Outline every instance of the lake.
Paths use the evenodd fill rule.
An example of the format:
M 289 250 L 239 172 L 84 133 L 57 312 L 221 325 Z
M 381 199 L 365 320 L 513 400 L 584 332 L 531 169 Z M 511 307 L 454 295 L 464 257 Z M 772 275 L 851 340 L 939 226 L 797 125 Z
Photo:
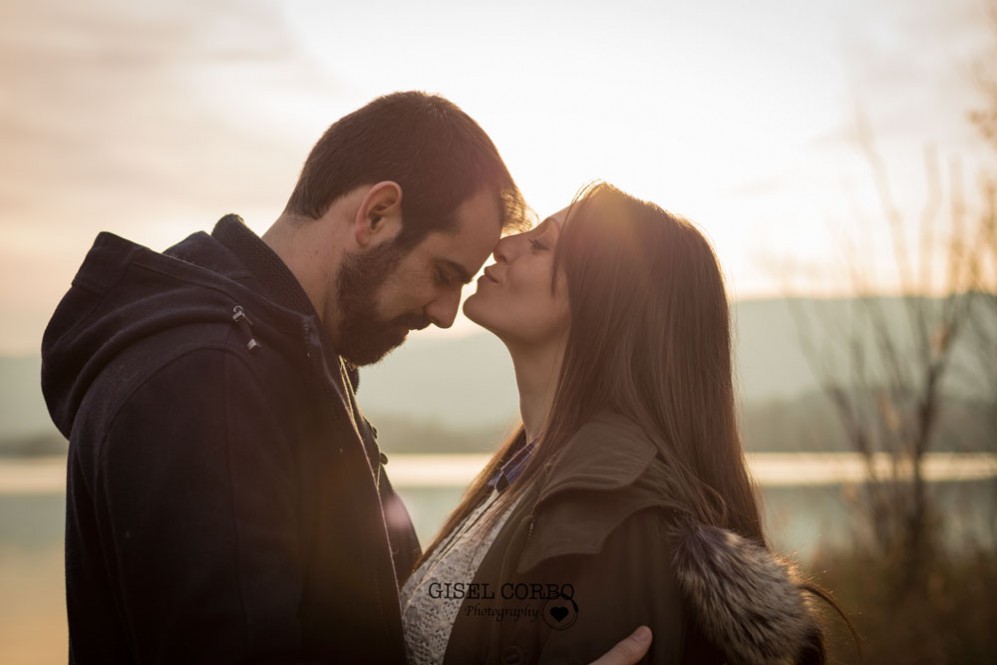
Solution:
M 65 457 L 0 461 L 0 663 L 43 664 L 66 662 L 66 639 L 62 548 L 64 525 Z M 758 453 L 747 456 L 753 475 L 761 487 L 766 524 L 773 543 L 780 550 L 805 562 L 818 548 L 845 545 L 854 538 L 860 525 L 859 485 L 864 473 L 861 459 L 850 453 L 806 454 Z M 944 520 L 945 538 L 953 547 L 970 541 L 997 547 L 997 454 L 935 454 L 928 457 L 925 471 Z M 460 497 L 466 485 L 488 458 L 483 455 L 398 455 L 391 455 L 386 470 L 407 504 L 422 542 L 426 544 Z M 889 461 L 881 457 L 875 463 L 885 466 Z

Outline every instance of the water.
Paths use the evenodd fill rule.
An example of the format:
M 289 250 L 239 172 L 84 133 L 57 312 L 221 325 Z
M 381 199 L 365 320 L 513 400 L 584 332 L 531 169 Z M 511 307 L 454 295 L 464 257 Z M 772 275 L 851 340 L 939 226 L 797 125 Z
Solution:
M 63 555 L 64 495 L 60 493 L 0 494 L 0 663 L 34 664 L 65 663 L 67 659 L 67 630 L 65 622 Z
M 0 460 L 0 663 L 37 664 L 66 662 L 63 560 L 65 458 L 55 457 L 32 460 Z M 853 540 L 862 522 L 856 503 L 862 468 L 859 458 L 848 454 L 756 454 L 748 457 L 752 472 L 762 488 L 766 525 L 776 548 L 806 562 L 818 548 L 844 545 Z M 953 546 L 972 541 L 997 548 L 997 455 L 931 455 L 926 471 L 943 521 L 945 539 Z M 448 513 L 457 504 L 467 483 L 488 459 L 480 455 L 396 455 L 391 456 L 387 468 L 394 484 L 408 506 L 421 541 L 427 544 Z

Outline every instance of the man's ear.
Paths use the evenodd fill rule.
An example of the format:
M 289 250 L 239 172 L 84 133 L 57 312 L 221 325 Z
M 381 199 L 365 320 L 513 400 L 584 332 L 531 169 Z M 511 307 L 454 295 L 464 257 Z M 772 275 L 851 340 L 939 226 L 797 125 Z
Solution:
M 363 198 L 357 211 L 354 223 L 354 237 L 358 246 L 363 247 L 385 240 L 393 239 L 401 231 L 402 219 L 401 211 L 402 189 L 395 181 L 383 181 L 372 185 Z

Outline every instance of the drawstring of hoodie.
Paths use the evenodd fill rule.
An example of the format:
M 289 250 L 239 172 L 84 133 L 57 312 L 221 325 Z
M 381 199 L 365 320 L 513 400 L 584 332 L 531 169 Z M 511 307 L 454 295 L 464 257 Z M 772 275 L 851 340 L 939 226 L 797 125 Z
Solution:
M 236 305 L 233 309 L 233 314 L 232 319 L 243 331 L 249 339 L 247 344 L 247 348 L 250 352 L 254 352 L 260 348 L 259 344 L 256 340 L 252 332 L 253 323 L 245 313 L 241 305 Z

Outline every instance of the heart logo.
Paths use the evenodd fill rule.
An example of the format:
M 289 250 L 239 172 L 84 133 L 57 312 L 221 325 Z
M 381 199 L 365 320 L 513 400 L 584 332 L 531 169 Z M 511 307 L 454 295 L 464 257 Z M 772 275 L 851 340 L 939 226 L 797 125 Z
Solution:
M 544 606 L 541 616 L 545 624 L 550 628 L 556 630 L 565 630 L 571 627 L 576 621 L 579 609 L 577 604 L 572 597 L 561 596 L 548 599 Z

